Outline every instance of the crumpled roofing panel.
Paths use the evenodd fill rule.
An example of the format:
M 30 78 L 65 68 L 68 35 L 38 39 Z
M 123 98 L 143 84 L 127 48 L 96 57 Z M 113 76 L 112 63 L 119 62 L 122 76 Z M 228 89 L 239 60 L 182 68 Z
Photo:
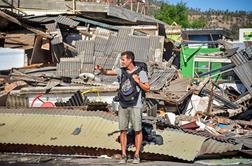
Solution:
M 0 128 L 0 144 L 21 144 L 53 146 L 78 147 L 83 147 L 98 148 L 112 150 L 120 150 L 120 144 L 116 140 L 119 134 L 120 133 L 109 135 L 108 134 L 118 131 L 118 125 L 117 118 L 111 114 L 91 111 L 81 111 L 62 109 L 18 109 L 11 110 L 5 109 L 1 109 L 0 118 L 0 122 L 3 124 Z M 171 156 L 185 160 L 192 161 L 198 156 L 204 142 L 208 138 L 185 133 L 181 131 L 168 130 L 160 131 L 158 129 L 157 133 L 163 137 L 164 143 L 163 145 L 146 145 L 143 152 Z M 202 152 L 208 152 L 213 153 L 227 151 L 224 149 L 232 150 L 236 149 L 233 144 L 219 143 L 218 141 L 218 146 L 221 151 L 212 150 L 204 151 Z M 75 131 L 80 128 L 79 133 Z M 130 148 L 130 152 L 135 149 Z M 72 134 L 77 133 L 77 135 Z
M 165 131 L 158 133 L 160 132 L 156 133 L 159 134 L 163 137 L 164 143 L 163 145 L 148 145 L 144 147 L 144 152 L 156 153 L 157 154 L 162 154 L 175 157 L 181 159 L 185 160 L 192 161 L 197 157 L 202 145 L 206 138 L 177 131 L 167 130 L 163 130 Z
M 17 144 L 49 145 L 52 146 L 77 146 L 95 148 L 103 148 L 113 150 L 120 150 L 120 144 L 115 141 L 118 135 L 117 133 L 110 136 L 108 134 L 118 130 L 118 122 L 109 120 L 99 117 L 84 116 L 58 115 L 32 114 L 9 114 L 5 113 L 0 115 L 0 121 L 6 124 L 0 128 L 0 143 Z M 181 133 L 164 131 L 162 135 L 164 138 L 165 144 L 160 146 L 152 145 L 146 146 L 144 152 L 154 153 L 167 155 L 180 158 L 186 160 L 193 160 L 196 156 L 205 138 L 197 136 Z M 77 135 L 72 134 L 78 126 L 81 128 L 81 132 Z M 189 144 L 190 146 L 185 146 L 185 144 Z M 190 145 L 194 142 L 194 146 Z M 174 147 L 179 147 L 175 149 Z
M 236 145 L 228 143 L 219 142 L 215 140 L 211 139 L 209 139 L 205 141 L 202 146 L 200 151 L 200 155 L 209 154 L 215 154 L 220 153 L 218 154 L 226 152 L 231 151 L 241 150 L 242 146 L 242 144 L 236 144 Z
M 164 69 L 159 70 L 159 69 L 154 70 L 154 72 L 151 76 L 150 80 L 151 90 L 159 90 L 164 87 L 168 80 L 169 81 L 170 81 L 176 73 L 177 70 L 172 68 L 168 68 L 163 70 Z

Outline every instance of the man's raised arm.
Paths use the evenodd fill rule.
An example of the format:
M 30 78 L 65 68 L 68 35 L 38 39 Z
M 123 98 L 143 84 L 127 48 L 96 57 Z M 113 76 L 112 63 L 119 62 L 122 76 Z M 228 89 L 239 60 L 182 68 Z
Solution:
M 116 71 L 114 70 L 105 70 L 102 66 L 98 65 L 96 65 L 95 69 L 98 70 L 100 70 L 102 74 L 107 75 L 117 75 Z

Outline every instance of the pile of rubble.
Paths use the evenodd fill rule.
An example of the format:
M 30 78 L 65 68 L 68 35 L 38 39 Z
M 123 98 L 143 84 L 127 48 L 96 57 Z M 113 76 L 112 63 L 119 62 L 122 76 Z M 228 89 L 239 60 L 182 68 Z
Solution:
M 51 109 L 57 112 L 61 109 L 70 114 L 67 110 L 90 111 L 103 111 L 113 118 L 116 114 L 112 100 L 118 88 L 116 77 L 102 75 L 93 69 L 95 65 L 102 65 L 106 70 L 119 66 L 119 58 L 120 52 L 128 50 L 135 52 L 137 61 L 145 62 L 148 66 L 148 74 L 152 90 L 146 94 L 147 98 L 143 121 L 147 124 L 151 124 L 152 130 L 161 131 L 164 140 L 168 140 L 167 129 L 175 139 L 182 132 L 189 137 L 200 136 L 194 156 L 189 157 L 179 153 L 166 152 L 165 147 L 169 144 L 164 141 L 161 150 L 145 147 L 146 153 L 150 153 L 171 156 L 186 160 L 192 160 L 201 155 L 239 150 L 246 153 L 251 154 L 252 120 L 252 45 L 243 50 L 232 49 L 226 47 L 223 56 L 230 58 L 232 64 L 225 68 L 218 69 L 223 72 L 233 69 L 240 83 L 239 87 L 234 84 L 219 84 L 208 77 L 202 78 L 182 78 L 180 71 L 176 67 L 171 65 L 171 61 L 163 62 L 164 36 L 149 34 L 144 30 L 139 30 L 144 24 L 157 25 L 155 31 L 160 31 L 161 23 L 154 19 L 146 18 L 134 23 L 117 18 L 128 26 L 116 26 L 93 20 L 80 14 L 74 15 L 61 15 L 25 16 L 18 15 L 7 10 L 0 10 L 1 19 L 7 21 L 10 27 L 14 27 L 17 30 L 2 33 L 0 38 L 2 45 L 0 50 L 15 47 L 24 49 L 29 61 L 28 65 L 1 70 L 0 81 L 0 103 L 3 114 L 14 111 L 20 113 L 19 109 L 28 111 L 33 110 L 43 110 Z M 99 122 L 98 113 L 94 114 L 94 120 L 104 125 L 107 121 Z M 222 143 L 226 143 L 220 151 L 218 145 Z M 108 147 L 92 145 L 92 148 L 98 147 L 108 149 Z M 52 142 L 58 138 L 50 136 Z M 214 149 L 206 149 L 211 145 Z M 45 144 L 54 146 L 59 144 Z M 99 131 L 94 128 L 93 132 Z

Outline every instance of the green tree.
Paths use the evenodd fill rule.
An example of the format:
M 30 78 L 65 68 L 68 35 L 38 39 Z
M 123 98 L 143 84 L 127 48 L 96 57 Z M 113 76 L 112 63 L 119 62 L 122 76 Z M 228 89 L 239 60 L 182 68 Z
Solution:
M 167 24 L 171 24 L 174 22 L 175 22 L 185 28 L 190 27 L 190 22 L 189 24 L 188 17 L 189 13 L 185 3 L 181 2 L 175 5 L 171 5 L 166 3 L 162 3 L 159 11 L 156 13 L 155 18 L 167 23 Z
M 195 20 L 192 21 L 194 22 L 192 22 L 190 27 L 193 28 L 205 28 L 206 27 L 208 22 L 207 19 L 201 16 L 201 17 Z

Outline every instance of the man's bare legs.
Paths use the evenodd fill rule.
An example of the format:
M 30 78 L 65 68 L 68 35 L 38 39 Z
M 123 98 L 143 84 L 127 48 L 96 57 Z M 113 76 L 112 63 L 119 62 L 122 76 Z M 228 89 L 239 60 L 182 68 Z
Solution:
M 142 133 L 142 131 L 136 131 L 135 134 L 135 148 L 136 146 L 135 156 L 139 156 L 139 154 L 142 142 L 142 136 L 143 138 Z
M 125 155 L 126 157 L 126 152 L 127 138 L 127 131 L 125 130 L 121 130 L 120 136 L 120 140 L 121 144 L 122 155 Z

